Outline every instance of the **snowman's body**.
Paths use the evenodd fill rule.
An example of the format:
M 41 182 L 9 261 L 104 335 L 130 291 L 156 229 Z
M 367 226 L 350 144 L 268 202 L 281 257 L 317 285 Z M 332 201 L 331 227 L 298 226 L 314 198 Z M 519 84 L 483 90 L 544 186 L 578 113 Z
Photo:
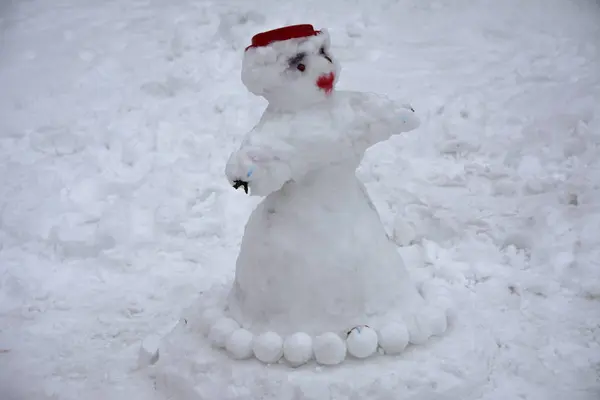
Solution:
M 318 105 L 284 113 L 267 111 L 261 121 L 245 140 L 239 152 L 232 157 L 229 172 L 236 168 L 235 160 L 254 157 L 253 194 L 268 196 L 252 214 L 246 228 L 237 264 L 235 283 L 229 298 L 229 308 L 232 316 L 247 329 L 257 333 L 271 330 L 285 335 L 300 331 L 315 334 L 331 331 L 340 332 L 362 324 L 380 325 L 382 321 L 401 318 L 403 311 L 419 308 L 422 302 L 411 282 L 395 245 L 391 242 L 363 185 L 356 177 L 355 172 L 367 148 L 398 133 L 415 128 L 418 122 L 411 111 L 403 108 L 392 109 L 393 104 L 380 96 L 348 92 L 337 92 Z
M 314 354 L 318 362 L 332 364 L 342 362 L 347 350 L 358 358 L 372 354 L 379 344 L 386 352 L 402 351 L 407 342 L 422 343 L 431 335 L 440 333 L 446 328 L 446 316 L 442 310 L 430 307 L 412 283 L 395 245 L 388 237 L 365 188 L 354 174 L 368 148 L 397 134 L 417 129 L 419 121 L 411 107 L 398 105 L 382 96 L 366 93 L 333 91 L 341 69 L 329 52 L 329 35 L 305 25 L 256 35 L 245 54 L 242 79 L 250 91 L 267 99 L 269 104 L 260 121 L 231 156 L 226 166 L 226 175 L 235 188 L 242 187 L 252 195 L 267 196 L 252 213 L 246 227 L 236 267 L 235 281 L 223 309 L 221 320 L 211 327 L 216 314 L 206 311 L 205 316 L 213 343 L 220 347 L 224 346 L 237 358 L 253 352 L 261 361 L 272 362 L 285 354 L 286 342 L 291 355 L 284 357 L 290 362 L 301 354 Z M 314 350 L 305 339 L 307 334 L 315 339 Z M 360 326 L 369 331 L 363 335 Z

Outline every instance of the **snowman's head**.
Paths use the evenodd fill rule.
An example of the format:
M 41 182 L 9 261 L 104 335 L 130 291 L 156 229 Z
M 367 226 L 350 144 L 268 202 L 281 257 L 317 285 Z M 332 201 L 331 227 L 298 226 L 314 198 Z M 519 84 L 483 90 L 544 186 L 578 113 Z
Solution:
M 245 51 L 242 68 L 242 81 L 249 91 L 266 99 L 272 107 L 288 110 L 293 110 L 312 105 L 326 99 L 332 94 L 341 69 L 339 64 L 330 52 L 330 37 L 326 30 L 315 31 L 312 25 L 293 25 L 257 34 L 252 39 L 252 43 Z

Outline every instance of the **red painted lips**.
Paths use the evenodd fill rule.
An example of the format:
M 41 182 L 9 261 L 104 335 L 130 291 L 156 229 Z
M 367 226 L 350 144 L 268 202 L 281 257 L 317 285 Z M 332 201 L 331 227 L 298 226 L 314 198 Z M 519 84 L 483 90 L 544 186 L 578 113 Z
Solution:
M 316 84 L 319 88 L 323 90 L 328 94 L 332 92 L 335 78 L 335 76 L 333 72 L 330 73 L 325 75 L 320 76 L 317 81 Z

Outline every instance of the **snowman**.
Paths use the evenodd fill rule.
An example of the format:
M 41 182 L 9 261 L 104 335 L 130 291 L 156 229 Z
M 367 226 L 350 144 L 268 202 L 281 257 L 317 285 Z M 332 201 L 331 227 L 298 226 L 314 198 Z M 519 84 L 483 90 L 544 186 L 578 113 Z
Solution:
M 242 81 L 251 93 L 267 99 L 268 105 L 257 125 L 246 135 L 239 149 L 231 155 L 224 170 L 232 187 L 264 198 L 252 213 L 246 226 L 236 266 L 235 279 L 222 310 L 223 315 L 209 330 L 209 336 L 217 346 L 226 348 L 234 358 L 256 357 L 267 364 L 284 360 L 297 367 L 314 357 L 319 364 L 338 365 L 348 356 L 366 358 L 376 353 L 398 354 L 409 344 L 421 344 L 446 330 L 446 310 L 430 304 L 415 287 L 394 244 L 389 238 L 363 184 L 356 177 L 356 170 L 368 148 L 395 135 L 415 130 L 421 123 L 410 106 L 396 104 L 383 96 L 368 93 L 335 91 L 340 74 L 340 65 L 332 53 L 329 33 L 307 24 L 289 26 L 257 34 L 243 56 Z

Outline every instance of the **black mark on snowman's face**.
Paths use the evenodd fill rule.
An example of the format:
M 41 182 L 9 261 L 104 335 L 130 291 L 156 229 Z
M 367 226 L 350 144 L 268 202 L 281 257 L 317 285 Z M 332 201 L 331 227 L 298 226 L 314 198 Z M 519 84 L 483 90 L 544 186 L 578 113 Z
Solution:
M 303 72 L 306 70 L 306 66 L 303 62 L 306 56 L 306 53 L 302 52 L 297 54 L 293 57 L 288 60 L 288 64 L 290 68 L 293 68 Z
M 321 47 L 319 51 L 319 55 L 323 56 L 325 58 L 331 63 L 333 63 L 332 59 L 331 58 L 326 51 L 324 46 L 322 47 Z
M 303 52 L 300 52 L 288 60 L 288 65 L 290 69 L 296 69 L 302 72 L 306 71 L 306 65 L 305 60 L 307 57 L 307 53 Z M 324 46 L 321 46 L 318 51 L 318 55 L 324 57 L 329 63 L 333 64 L 333 61 Z

